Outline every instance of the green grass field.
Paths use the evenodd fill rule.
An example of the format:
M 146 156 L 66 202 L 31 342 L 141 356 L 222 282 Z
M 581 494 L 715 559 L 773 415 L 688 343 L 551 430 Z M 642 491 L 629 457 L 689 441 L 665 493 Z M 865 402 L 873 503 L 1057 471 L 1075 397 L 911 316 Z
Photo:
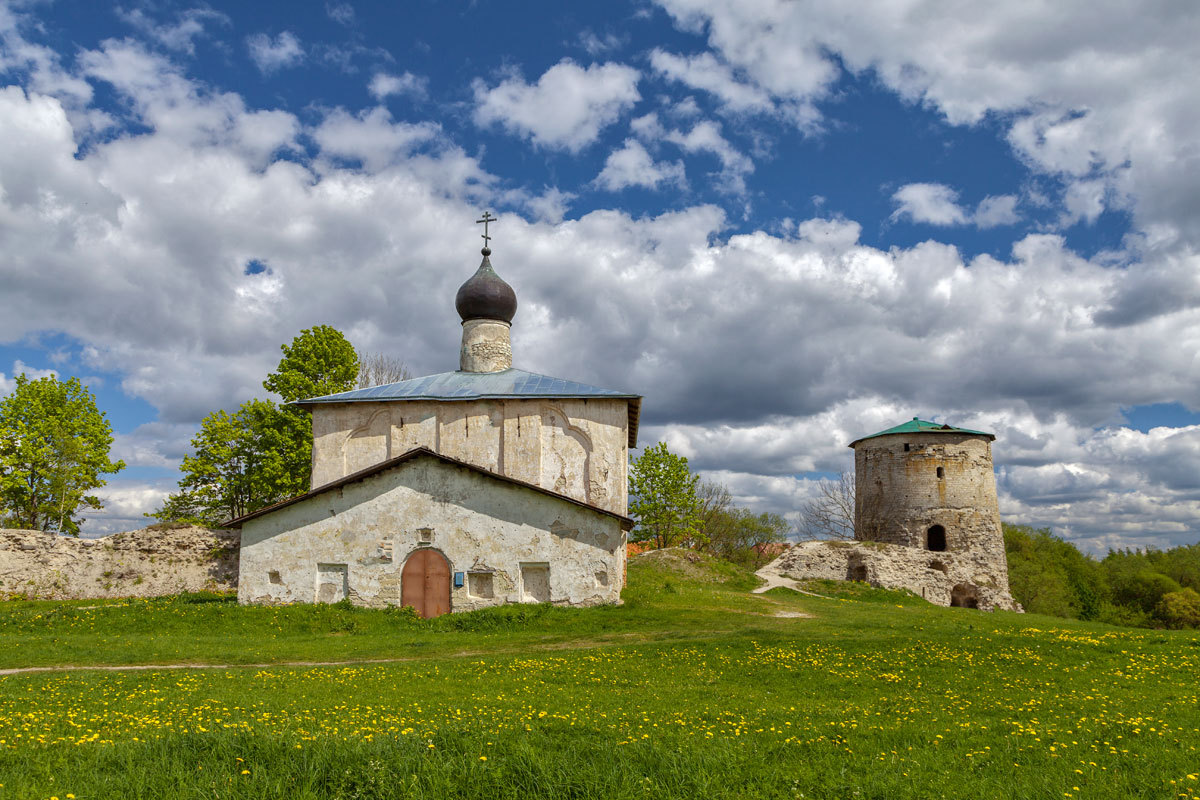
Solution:
M 633 559 L 623 607 L 578 610 L 516 606 L 422 622 L 402 612 L 329 607 L 241 608 L 226 598 L 193 597 L 111 603 L 8 602 L 0 605 L 0 668 L 158 664 L 184 668 L 25 671 L 0 678 L 0 798 L 286 798 L 626 798 L 1200 798 L 1200 637 L 1197 633 L 1121 629 L 1026 615 L 935 608 L 909 596 L 848 584 L 816 586 L 829 600 L 782 590 L 752 596 L 753 577 L 723 564 Z

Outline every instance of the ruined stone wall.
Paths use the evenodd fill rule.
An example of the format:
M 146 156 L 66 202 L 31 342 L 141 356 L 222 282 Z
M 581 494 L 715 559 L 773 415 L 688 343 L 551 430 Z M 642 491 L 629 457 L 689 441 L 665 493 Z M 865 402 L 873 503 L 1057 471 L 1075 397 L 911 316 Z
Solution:
M 990 443 L 985 436 L 921 433 L 889 435 L 866 440 L 855 446 L 856 498 L 856 529 L 859 537 L 924 549 L 929 545 L 928 531 L 937 524 L 945 530 L 946 550 L 952 552 L 981 551 L 1003 562 L 1004 553 Z
M 426 456 L 243 523 L 238 600 L 244 603 L 272 603 L 336 601 L 344 594 L 355 604 L 374 607 L 401 605 L 401 578 L 405 561 L 418 548 L 432 548 L 449 560 L 451 573 L 464 572 L 464 586 L 450 590 L 453 612 L 515 602 L 550 602 L 568 605 L 590 605 L 619 602 L 625 570 L 625 535 L 616 518 Z
M 0 530 L 0 595 L 50 599 L 77 599 L 163 596 L 188 591 L 235 589 L 238 569 L 238 532 L 188 527 L 172 529 L 144 529 L 93 539 L 66 537 L 40 531 Z
M 771 565 L 774 570 L 791 579 L 858 580 L 886 589 L 906 589 L 936 605 L 972 607 L 987 610 L 1022 610 L 1009 593 L 1006 568 L 1003 574 L 997 572 L 994 560 L 976 551 L 936 553 L 898 545 L 870 542 L 815 541 L 797 544 Z
M 519 479 L 623 515 L 627 513 L 628 425 L 628 400 L 618 399 L 526 399 L 446 402 L 424 400 L 316 405 L 312 417 L 314 438 L 312 487 L 316 488 L 420 446 L 503 475 Z

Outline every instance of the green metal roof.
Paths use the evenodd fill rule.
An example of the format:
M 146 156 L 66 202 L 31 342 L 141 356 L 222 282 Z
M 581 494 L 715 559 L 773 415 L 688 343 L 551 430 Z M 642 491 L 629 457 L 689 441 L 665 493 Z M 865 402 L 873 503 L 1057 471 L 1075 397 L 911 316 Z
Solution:
M 939 424 L 914 417 L 912 420 L 882 431 L 857 439 L 848 446 L 852 447 L 864 440 L 895 434 L 935 433 L 951 433 L 984 436 L 993 441 L 995 436 L 989 433 L 968 429 L 954 427 L 947 424 Z

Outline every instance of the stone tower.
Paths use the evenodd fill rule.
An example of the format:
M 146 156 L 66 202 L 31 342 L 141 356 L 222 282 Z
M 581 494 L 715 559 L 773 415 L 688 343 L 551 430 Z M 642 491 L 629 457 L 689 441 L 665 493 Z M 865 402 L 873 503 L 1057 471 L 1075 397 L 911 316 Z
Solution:
M 992 434 L 933 423 L 917 419 L 854 441 L 856 486 L 855 539 L 882 542 L 928 552 L 928 568 L 947 574 L 950 564 L 967 567 L 968 579 L 950 587 L 949 604 L 976 607 L 982 602 L 981 592 L 998 596 L 986 599 L 986 606 L 1010 606 L 1006 557 L 999 514 L 991 450 Z

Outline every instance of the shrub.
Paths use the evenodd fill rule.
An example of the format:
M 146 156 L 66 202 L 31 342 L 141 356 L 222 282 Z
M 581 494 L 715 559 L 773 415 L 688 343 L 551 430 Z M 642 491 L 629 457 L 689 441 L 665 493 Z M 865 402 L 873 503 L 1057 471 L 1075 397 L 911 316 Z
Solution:
M 1200 627 L 1200 594 L 1190 588 L 1184 588 L 1179 591 L 1171 592 L 1162 596 L 1155 609 L 1155 617 L 1171 628 L 1193 628 Z

